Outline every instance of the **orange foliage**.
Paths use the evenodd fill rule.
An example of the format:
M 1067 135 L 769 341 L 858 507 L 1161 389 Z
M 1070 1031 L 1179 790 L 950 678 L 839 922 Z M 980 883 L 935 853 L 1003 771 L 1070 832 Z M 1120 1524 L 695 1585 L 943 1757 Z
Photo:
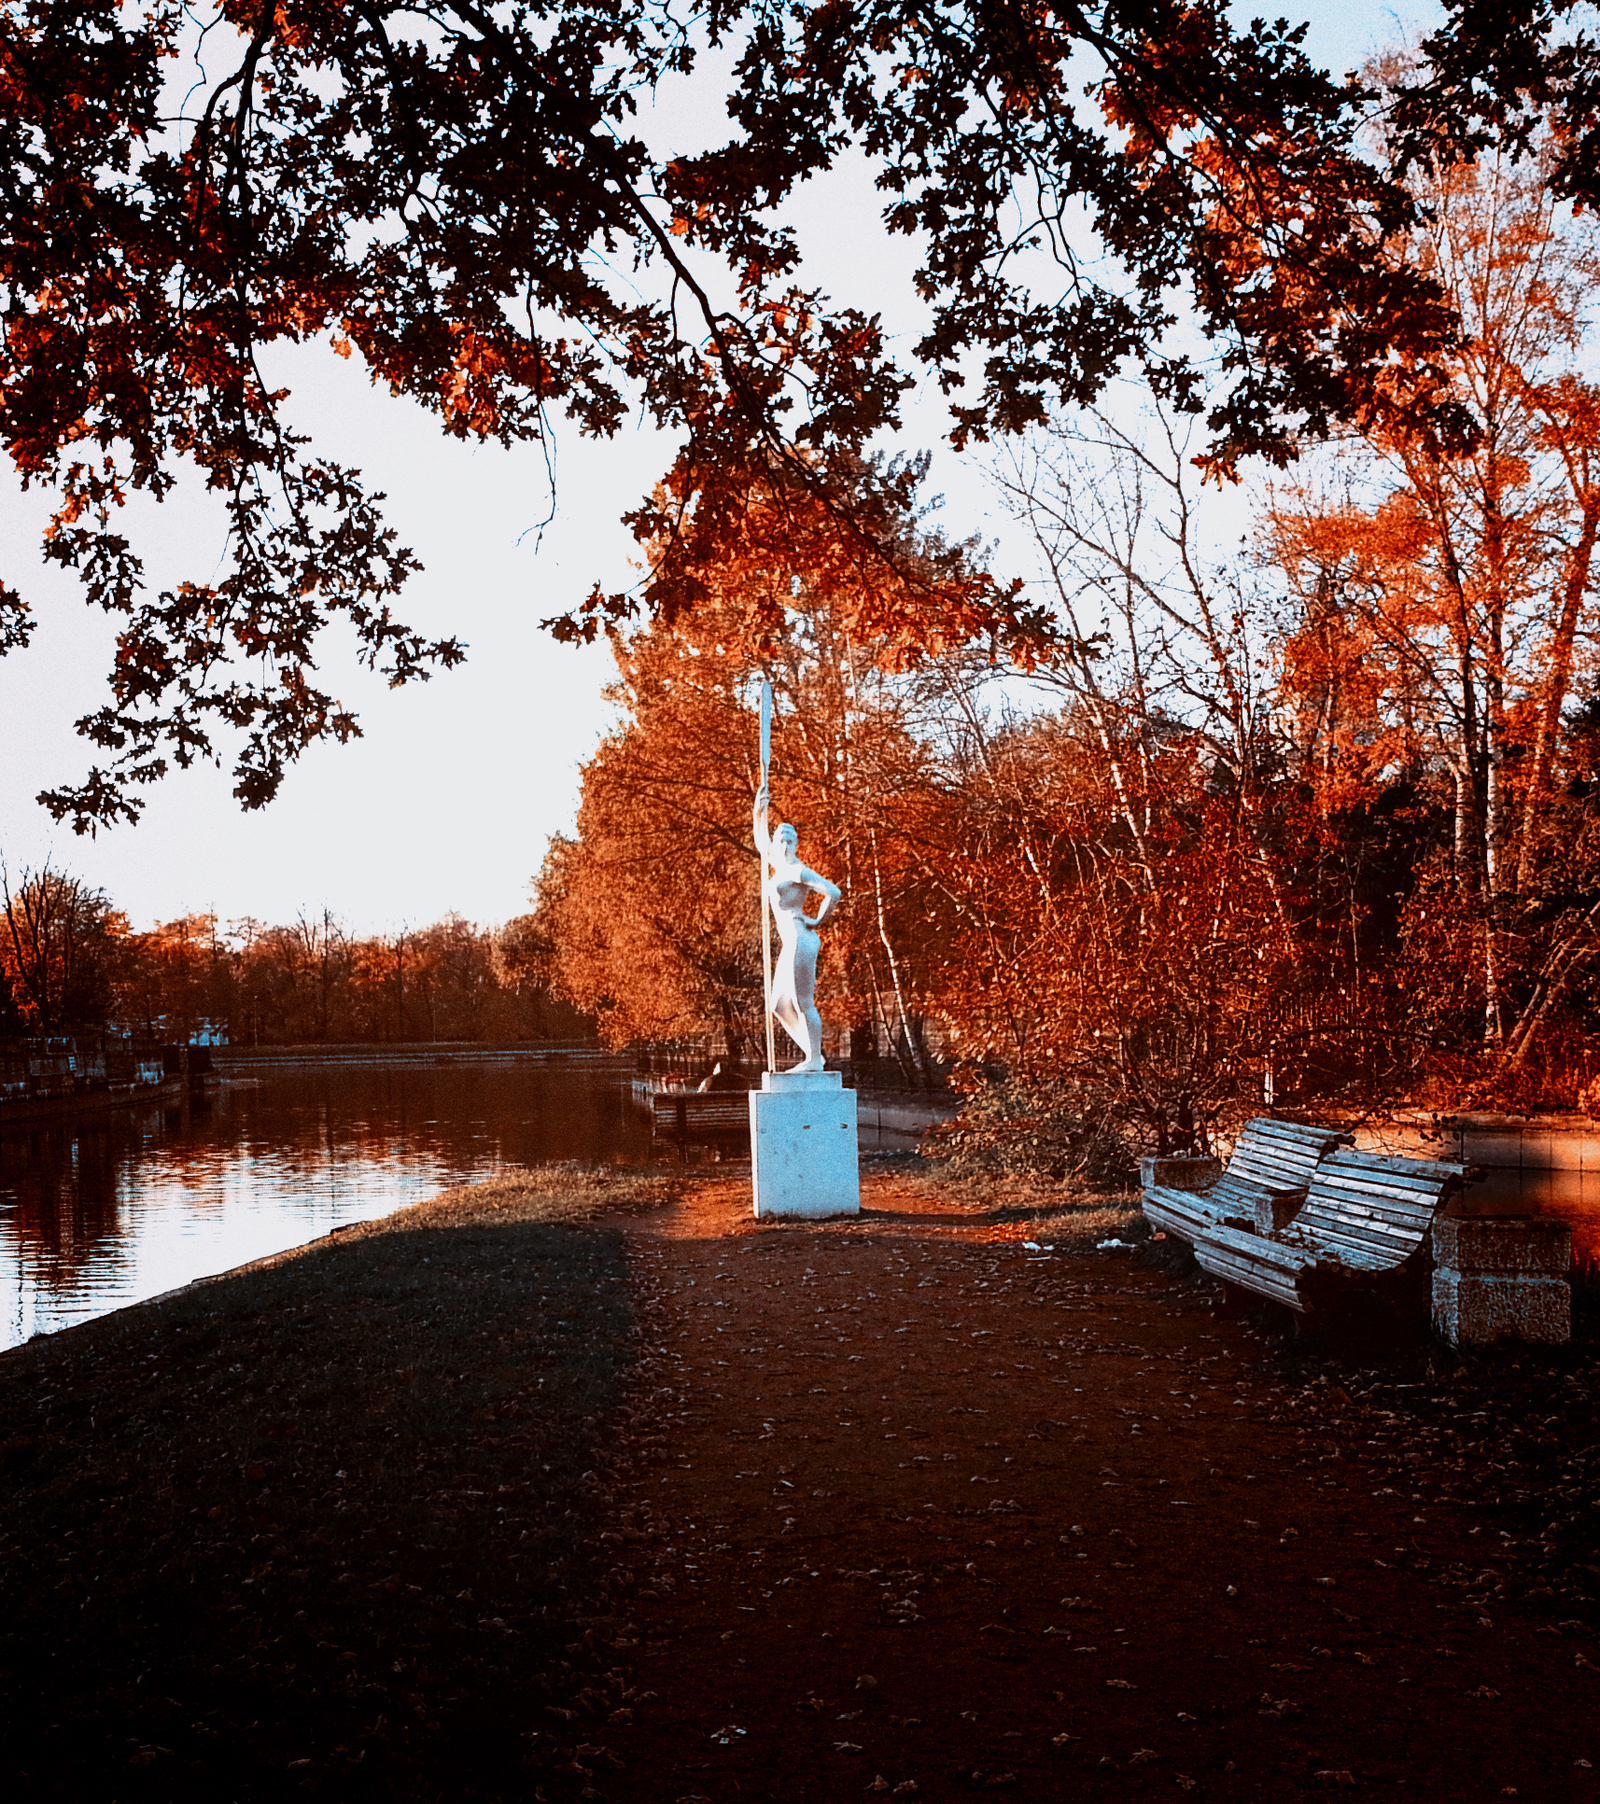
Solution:
M 1587 932 L 1577 962 L 1563 932 L 1551 933 L 1550 893 L 1572 887 L 1570 823 L 1561 823 L 1555 784 L 1564 713 L 1580 681 L 1592 682 L 1593 558 L 1600 517 L 1600 393 L 1583 373 L 1585 310 L 1600 274 L 1600 231 L 1590 216 L 1563 217 L 1533 170 L 1463 165 L 1424 192 L 1433 217 L 1406 242 L 1405 256 L 1449 292 L 1461 315 L 1464 343 L 1447 366 L 1451 400 L 1472 422 L 1471 440 L 1458 446 L 1406 427 L 1406 393 L 1417 377 L 1401 360 L 1385 379 L 1395 405 L 1374 415 L 1358 484 L 1347 458 L 1339 495 L 1305 487 L 1282 494 L 1269 522 L 1269 549 L 1289 574 L 1300 616 L 1283 649 L 1283 683 L 1300 760 L 1314 778 L 1324 815 L 1368 798 L 1398 779 L 1446 791 L 1451 824 L 1448 863 L 1472 927 L 1456 935 L 1455 1005 L 1480 1009 L 1484 1043 L 1521 1063 L 1563 990 L 1600 950 Z
M 936 780 L 913 725 L 919 679 L 898 669 L 909 657 L 904 598 L 886 590 L 878 558 L 864 556 L 850 529 L 813 498 L 779 483 L 743 499 L 739 542 L 693 570 L 693 610 L 614 644 L 620 677 L 612 692 L 626 719 L 586 767 L 576 843 L 557 845 L 541 881 L 541 910 L 566 994 L 599 1017 L 611 1043 L 717 1033 L 733 1056 L 752 1055 L 762 1041 L 757 860 L 748 825 L 757 779 L 752 685 L 758 658 L 775 683 L 774 808 L 798 825 L 804 859 L 845 888 L 846 905 L 824 934 L 820 990 L 832 1021 L 882 1031 L 914 1070 L 925 1068 L 923 971 L 932 956 L 930 925 L 941 905 L 917 839 Z M 896 562 L 947 594 L 991 592 L 965 551 L 920 532 L 909 509 L 884 527 L 896 540 Z M 668 540 L 654 546 L 656 580 L 688 581 L 684 549 Z M 978 632 L 981 618 L 949 608 L 936 631 Z
M 128 928 L 125 918 L 113 910 L 104 894 L 47 865 L 36 872 L 23 871 L 14 887 L 0 864 L 0 999 L 9 1000 L 20 1024 L 33 1034 L 50 1034 L 66 1027 L 103 1025 Z

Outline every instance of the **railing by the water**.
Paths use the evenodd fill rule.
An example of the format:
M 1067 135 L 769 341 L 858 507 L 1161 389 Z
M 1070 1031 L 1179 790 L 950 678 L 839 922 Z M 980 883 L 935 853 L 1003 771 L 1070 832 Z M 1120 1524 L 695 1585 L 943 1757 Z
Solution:
M 491 1043 L 446 1041 L 436 1042 L 317 1043 L 276 1046 L 226 1046 L 212 1048 L 213 1067 L 223 1076 L 246 1076 L 273 1070 L 335 1066 L 341 1068 L 378 1068 L 388 1066 L 499 1065 L 548 1065 L 633 1069 L 633 1055 L 581 1042 L 504 1045 Z
M 1585 1115 L 1516 1115 L 1497 1113 L 1403 1111 L 1385 1119 L 1347 1121 L 1359 1149 L 1423 1158 L 1441 1158 L 1466 1164 L 1473 1173 L 1458 1207 L 1467 1215 L 1545 1214 L 1568 1220 L 1573 1228 L 1575 1256 L 1586 1259 L 1600 1256 L 1600 1124 Z

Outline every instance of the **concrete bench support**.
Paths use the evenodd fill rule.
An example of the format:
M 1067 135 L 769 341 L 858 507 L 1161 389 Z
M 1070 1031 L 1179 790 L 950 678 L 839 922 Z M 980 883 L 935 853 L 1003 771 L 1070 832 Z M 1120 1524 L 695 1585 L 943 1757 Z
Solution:
M 1571 1229 L 1568 1223 L 1549 1217 L 1442 1217 L 1434 1223 L 1433 1321 L 1436 1330 L 1454 1346 L 1481 1344 L 1503 1339 L 1562 1344 L 1571 1337 Z

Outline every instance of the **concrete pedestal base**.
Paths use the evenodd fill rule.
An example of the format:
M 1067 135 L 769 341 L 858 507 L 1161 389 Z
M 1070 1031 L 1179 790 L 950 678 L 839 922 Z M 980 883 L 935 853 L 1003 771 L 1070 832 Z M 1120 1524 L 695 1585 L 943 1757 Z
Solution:
M 1570 1267 L 1571 1225 L 1549 1217 L 1529 1217 L 1441 1217 L 1434 1225 L 1433 1323 L 1437 1331 L 1454 1345 L 1480 1344 L 1505 1339 L 1562 1344 L 1571 1339 Z
M 856 1093 L 844 1088 L 838 1072 L 802 1073 L 764 1073 L 762 1091 L 749 1093 L 754 1211 L 758 1218 L 815 1219 L 859 1214 L 859 1171 Z

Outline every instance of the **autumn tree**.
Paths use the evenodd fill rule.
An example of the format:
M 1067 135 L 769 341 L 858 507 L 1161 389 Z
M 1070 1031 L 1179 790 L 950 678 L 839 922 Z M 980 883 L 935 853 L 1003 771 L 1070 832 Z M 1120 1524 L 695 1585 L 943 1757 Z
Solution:
M 946 688 L 946 712 L 961 729 L 929 736 L 943 799 L 929 875 L 947 904 L 935 1003 L 968 1065 L 1005 1074 L 1003 1091 L 981 1108 L 986 1133 L 1045 1169 L 1115 1168 L 1131 1142 L 1158 1143 L 1260 1089 L 1273 1065 L 1274 1030 L 1295 996 L 1306 950 L 1285 850 L 1282 783 L 1261 667 L 1271 621 L 1250 571 L 1209 552 L 1184 429 L 1161 414 L 1133 426 L 1105 414 L 1036 433 L 999 463 L 1000 487 L 1037 548 L 1037 597 L 1053 609 L 1055 656 L 1034 668 L 1025 687 L 950 659 L 930 666 L 926 681 Z
M 200 1019 L 228 1022 L 234 1011 L 234 962 L 213 912 L 180 917 L 128 938 L 119 1010 L 122 1019 L 156 1038 L 187 1042 Z
M 1600 236 L 1589 213 L 1573 215 L 1555 199 L 1540 167 L 1461 163 L 1421 193 L 1430 217 L 1405 242 L 1405 254 L 1448 291 L 1464 325 L 1463 345 L 1445 366 L 1452 400 L 1472 418 L 1471 439 L 1457 446 L 1389 424 L 1370 427 L 1322 484 L 1283 492 L 1271 519 L 1270 550 L 1290 575 L 1299 616 L 1285 646 L 1285 685 L 1301 755 L 1325 796 L 1356 800 L 1402 781 L 1437 799 L 1450 892 L 1430 882 L 1426 912 L 1408 929 L 1427 953 L 1429 987 L 1445 982 L 1457 1033 L 1521 1064 L 1554 1009 L 1600 953 L 1589 905 L 1594 879 L 1572 868 L 1569 812 L 1556 805 L 1564 717 L 1579 687 L 1593 681 L 1585 649 L 1594 616 L 1596 534 L 1600 529 L 1600 392 L 1588 374 L 1590 297 L 1600 276 Z M 1401 364 L 1388 379 L 1401 388 L 1420 378 Z
M 468 1041 L 517 1042 L 592 1039 L 592 1023 L 555 997 L 549 967 L 520 960 L 516 949 L 527 942 L 526 916 L 499 930 L 484 929 L 458 915 L 397 933 L 363 936 L 352 933 L 327 909 L 317 917 L 303 916 L 290 926 L 270 927 L 254 921 L 233 922 L 223 936 L 211 994 L 228 998 L 227 1008 L 215 1003 L 212 1012 L 228 1014 L 234 1039 L 247 1043 Z
M 36 871 L 22 870 L 14 883 L 0 863 L 0 978 L 6 983 L 14 1009 L 28 1032 L 38 1034 L 102 1026 L 112 1008 L 127 923 L 102 892 L 47 864 Z
M 347 623 L 363 660 L 403 684 L 460 658 L 460 644 L 409 630 L 393 610 L 414 564 L 359 477 L 292 432 L 262 367 L 273 347 L 322 340 L 434 412 L 446 433 L 508 443 L 547 438 L 559 417 L 601 438 L 636 417 L 664 428 L 677 448 L 662 488 L 629 516 L 642 541 L 668 544 L 644 601 L 667 616 L 696 604 L 695 573 L 736 551 L 748 494 L 780 469 L 832 513 L 856 555 L 897 573 L 895 520 L 906 493 L 858 480 L 863 447 L 896 427 L 901 394 L 923 374 L 952 399 L 952 437 L 977 442 L 1090 400 L 1129 362 L 1177 407 L 1207 412 L 1214 467 L 1291 455 L 1298 436 L 1359 415 L 1396 348 L 1425 366 L 1452 342 L 1451 316 L 1424 272 L 1371 251 L 1414 219 L 1411 196 L 1359 150 L 1366 89 L 1321 73 L 1302 54 L 1303 27 L 1234 24 L 1221 0 L 1115 0 L 1029 11 L 972 0 L 939 10 L 901 0 L 818 7 L 479 5 L 472 0 L 221 0 L 200 19 L 180 1 L 9 0 L 0 11 L 0 434 L 21 476 L 57 498 L 45 551 L 119 622 L 109 698 L 80 724 L 102 762 L 44 800 L 81 830 L 137 813 L 139 787 L 174 763 L 229 757 L 243 805 L 262 805 L 305 745 L 360 729 L 317 673 L 322 628 Z M 861 155 L 884 193 L 883 230 L 916 238 L 929 325 L 904 370 L 889 355 L 874 295 L 833 297 L 801 287 L 786 205 L 806 181 Z M 227 517 L 222 563 L 153 595 L 118 510 L 135 491 L 163 499 L 185 473 L 208 487 Z M 727 142 L 689 150 L 641 136 L 639 110 L 731 47 L 727 89 L 704 88 L 698 119 L 730 115 Z M 1454 40 L 1437 51 L 1443 82 L 1412 126 L 1418 155 L 1478 114 L 1462 94 Z M 951 592 L 914 582 L 901 590 L 905 633 L 949 639 Z M 593 592 L 559 630 L 590 634 L 642 598 Z M 0 588 L 0 648 L 25 644 L 32 621 L 20 592 Z M 1221 367 L 1202 369 L 1171 330 L 1191 308 Z M 1523 38 L 1540 69 L 1549 33 L 1527 13 Z M 1005 590 L 964 597 L 1006 622 Z
M 761 1038 L 757 876 L 747 820 L 755 785 L 749 741 L 749 667 L 738 659 L 690 653 L 673 630 L 658 627 L 618 649 L 619 679 L 612 698 L 627 707 L 628 719 L 585 766 L 577 839 L 553 841 L 537 886 L 536 922 L 552 948 L 554 972 L 563 994 L 597 1018 L 608 1044 L 671 1040 L 717 1031 L 733 1059 L 753 1055 Z
M 490 968 L 501 1000 L 495 1014 L 501 1025 L 494 1038 L 593 1042 L 594 1021 L 558 995 L 554 949 L 532 913 L 514 917 L 493 932 L 489 948 Z

